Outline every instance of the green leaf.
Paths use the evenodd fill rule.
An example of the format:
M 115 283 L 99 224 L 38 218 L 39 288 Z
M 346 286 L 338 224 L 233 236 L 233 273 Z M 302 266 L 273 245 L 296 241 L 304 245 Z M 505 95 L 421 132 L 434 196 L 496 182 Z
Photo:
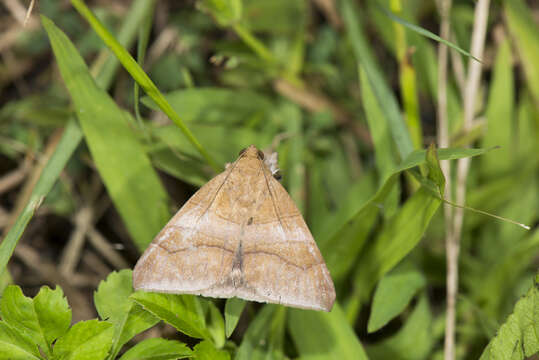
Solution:
M 235 328 L 246 305 L 246 301 L 235 297 L 227 299 L 224 312 L 225 314 L 225 332 L 227 339 L 231 336 Z
M 485 176 L 490 176 L 510 170 L 514 165 L 513 145 L 515 124 L 514 115 L 514 84 L 510 44 L 506 38 L 500 45 L 496 57 L 492 80 L 490 86 L 486 111 L 487 129 L 481 143 L 484 148 L 496 146 L 502 147 L 501 149 L 492 154 L 487 154 L 480 159 L 481 169 Z
M 537 60 L 539 57 L 539 34 L 536 21 L 533 16 L 533 11 L 528 7 L 524 1 L 520 0 L 504 0 L 503 2 L 507 23 L 510 31 L 513 37 L 520 56 L 526 77 L 525 78 L 536 102 L 539 101 L 539 69 L 537 65 Z
M 97 311 L 102 320 L 109 320 L 114 323 L 122 320 L 132 307 L 133 301 L 128 297 L 133 293 L 132 280 L 132 270 L 125 269 L 118 272 L 114 271 L 109 274 L 106 279 L 100 282 L 96 292 L 94 294 L 94 300 Z
M 402 117 L 397 101 L 392 91 L 388 86 L 377 63 L 374 58 L 365 36 L 359 22 L 359 11 L 356 4 L 351 0 L 343 0 L 341 3 L 341 13 L 356 59 L 364 69 L 379 106 L 384 112 L 389 123 L 393 139 L 397 146 L 401 159 L 403 159 L 413 151 L 413 146 L 411 138 L 405 123 Z
M 87 21 L 96 33 L 110 49 L 134 79 L 154 101 L 158 104 L 161 109 L 180 129 L 192 144 L 200 153 L 210 166 L 216 171 L 221 170 L 215 162 L 192 134 L 178 114 L 173 109 L 149 77 L 129 53 L 109 32 L 85 4 L 83 0 L 71 0 L 72 4 Z
M 182 295 L 154 293 L 138 291 L 131 295 L 131 298 L 156 317 L 166 322 L 174 327 L 178 330 L 192 337 L 206 339 L 210 339 L 211 335 L 207 329 L 203 310 L 197 298 L 192 295 Z
M 396 166 L 395 159 L 392 149 L 392 143 L 390 126 L 383 110 L 376 98 L 363 66 L 359 66 L 359 70 L 361 89 L 363 104 L 370 133 L 373 141 L 376 166 L 381 178 L 385 178 L 390 175 Z
M 207 315 L 207 329 L 211 336 L 214 344 L 218 348 L 222 348 L 226 341 L 225 334 L 225 326 L 223 317 L 219 310 L 214 303 L 210 300 L 205 300 L 202 304 L 206 303 L 208 308 L 206 311 Z
M 68 304 L 67 300 L 64 296 L 62 289 L 58 286 L 53 290 L 46 286 L 43 286 L 33 300 L 34 306 L 38 321 L 42 328 L 46 340 L 49 345 L 55 340 L 65 334 L 68 330 L 71 324 L 72 314 Z
M 301 359 L 306 360 L 332 360 L 358 360 L 367 359 L 367 356 L 353 329 L 349 324 L 343 312 L 337 303 L 335 304 L 332 311 L 328 313 L 295 309 L 290 309 L 288 319 L 288 327 Z
M 15 329 L 23 335 L 35 342 L 41 350 L 50 355 L 51 349 L 50 344 L 46 340 L 48 336 L 45 335 L 45 330 L 40 323 L 40 319 L 34 306 L 32 299 L 24 296 L 20 288 L 14 285 L 9 285 L 4 291 L 0 305 L 0 312 L 5 323 Z
M 113 338 L 113 328 L 111 323 L 95 320 L 82 321 L 72 326 L 68 332 L 56 342 L 53 350 L 53 354 L 56 358 L 64 360 L 98 360 L 105 359 L 111 347 Z
M 369 356 L 373 359 L 388 359 L 411 360 L 418 360 L 427 359 L 434 342 L 432 330 L 431 331 L 432 317 L 426 295 L 423 295 L 406 321 L 403 327 L 393 336 L 374 345 L 368 346 L 366 349 Z
M 6 323 L 0 320 L 0 360 L 25 360 L 40 359 L 39 352 L 35 341 L 23 335 L 17 330 Z
M 362 292 L 362 298 L 366 299 L 375 283 L 409 253 L 417 244 L 422 237 L 432 217 L 439 207 L 441 200 L 436 197 L 428 190 L 422 187 L 411 196 L 393 218 L 385 225 L 372 243 L 361 255 L 356 271 L 358 275 L 356 282 L 356 288 Z
M 48 163 L 45 166 L 32 192 L 28 201 L 10 230 L 0 244 L 0 273 L 3 273 L 18 241 L 32 217 L 44 198 L 50 191 L 52 187 L 58 178 L 65 165 L 77 147 L 82 137 L 82 133 L 76 122 L 72 120 L 68 123 L 56 148 Z
M 250 90 L 218 88 L 216 87 L 198 87 L 173 91 L 164 95 L 166 99 L 175 110 L 182 113 L 182 116 L 186 122 L 192 123 L 211 124 L 216 125 L 220 124 L 229 126 L 235 124 L 241 124 L 257 116 L 266 116 L 272 109 L 273 104 L 268 98 Z M 157 105 L 150 97 L 146 96 L 141 99 L 142 103 L 154 110 L 160 110 Z
M 204 143 L 208 143 L 208 149 L 220 163 L 225 163 L 234 161 L 240 150 L 252 144 L 256 144 L 258 147 L 262 148 L 271 144 L 271 136 L 262 134 L 256 131 L 245 128 L 240 128 L 232 126 L 222 126 L 211 124 L 197 124 L 191 126 L 194 134 L 203 139 Z M 204 165 L 196 153 L 174 126 L 164 126 L 151 129 L 152 134 L 162 142 L 153 148 L 149 148 L 151 152 L 158 150 L 162 150 L 164 146 L 182 154 L 189 159 L 197 160 L 199 169 Z M 182 161 L 181 157 L 177 156 L 176 159 Z M 203 169 L 208 173 L 207 169 Z
M 427 178 L 432 181 L 433 181 L 436 186 L 438 195 L 443 199 L 445 187 L 445 178 L 440 166 L 439 162 L 436 148 L 433 142 L 429 147 L 426 154 L 426 158 Z
M 106 280 L 100 282 L 97 290 L 94 294 L 94 300 L 96 308 L 101 319 L 109 321 L 114 324 L 114 334 L 112 348 L 110 352 L 110 358 L 114 359 L 124 344 L 128 342 L 132 337 L 156 324 L 159 320 L 150 313 L 144 310 L 137 304 L 132 301 L 129 297 L 133 292 L 132 283 L 132 270 L 122 270 L 118 272 L 113 272 L 109 274 Z
M 425 163 L 426 161 L 426 150 L 416 150 L 409 155 L 401 164 L 396 167 L 391 175 L 385 179 L 381 188 L 340 226 L 333 229 L 322 236 L 318 240 L 319 246 L 328 267 L 334 279 L 338 280 L 349 272 L 362 248 L 370 230 L 378 214 L 381 210 L 379 204 L 382 204 L 391 191 L 397 180 L 400 173 Z M 440 160 L 456 159 L 466 157 L 477 156 L 485 153 L 489 150 L 479 149 L 438 149 L 437 153 Z M 425 200 L 429 198 L 427 193 L 423 194 Z M 405 234 L 400 233 L 402 237 Z
M 411 30 L 416 32 L 421 35 L 434 40 L 442 43 L 466 56 L 472 58 L 480 63 L 482 61 L 472 55 L 468 52 L 449 41 L 442 38 L 431 32 L 416 25 L 412 24 L 401 18 L 397 16 L 383 7 L 379 5 L 379 9 L 391 19 L 396 22 L 402 25 Z
M 271 304 L 267 304 L 261 309 L 250 324 L 244 336 L 241 344 L 236 354 L 235 360 L 252 360 L 275 359 L 284 359 L 283 350 L 284 327 L 285 323 L 286 307 Z
M 220 26 L 230 26 L 237 22 L 241 19 L 242 13 L 242 0 L 199 0 L 198 3 L 202 9 L 209 13 L 213 17 Z
M 150 339 L 146 339 L 138 343 L 123 354 L 120 358 L 120 360 L 173 360 L 193 357 L 193 352 L 185 344 L 175 340 L 168 340 L 161 338 L 152 338 Z
M 389 273 L 381 279 L 375 291 L 370 315 L 368 323 L 368 332 L 370 333 L 378 330 L 403 311 L 418 291 L 425 286 L 426 280 L 422 273 L 412 268 L 401 268 L 399 267 Z
M 108 94 L 98 87 L 88 71 L 86 65 L 69 39 L 48 18 L 42 17 L 43 24 L 48 34 L 63 78 L 73 101 L 87 142 L 98 170 L 114 203 L 139 249 L 144 249 L 166 222 L 169 216 L 167 205 L 168 200 L 167 195 L 144 150 L 131 129 L 125 112 L 118 108 Z
M 219 350 L 215 348 L 211 341 L 205 340 L 197 344 L 194 348 L 194 354 L 196 359 L 201 360 L 230 360 L 230 354 L 223 350 Z
M 491 340 L 481 356 L 480 360 L 512 359 L 523 359 L 528 358 L 539 352 L 539 275 L 537 275 L 534 283 L 525 296 L 520 299 L 516 304 L 512 313 L 498 331 L 496 336 Z

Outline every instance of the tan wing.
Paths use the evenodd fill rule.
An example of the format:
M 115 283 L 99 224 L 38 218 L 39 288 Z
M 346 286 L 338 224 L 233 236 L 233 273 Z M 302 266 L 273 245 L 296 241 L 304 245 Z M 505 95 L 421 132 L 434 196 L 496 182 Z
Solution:
M 139 260 L 134 270 L 133 279 L 135 289 L 164 292 L 198 294 L 214 297 L 238 297 L 255 301 L 277 303 L 302 308 L 330 311 L 335 298 L 334 287 L 329 273 L 318 249 L 300 213 L 285 190 L 272 176 L 270 171 L 258 156 L 258 150 L 252 146 L 233 165 L 205 185 L 187 202 L 158 235 Z
M 206 291 L 215 284 L 223 282 L 227 275 L 226 269 L 230 269 L 234 258 L 234 252 L 237 246 L 234 242 L 234 237 L 230 235 L 239 231 L 233 226 L 216 215 L 212 209 L 217 197 L 222 193 L 222 188 L 230 172 L 230 169 L 212 179 L 195 193 L 184 205 L 156 237 L 138 261 L 133 271 L 133 285 L 136 290 L 140 290 L 175 293 L 187 293 L 214 296 Z M 216 228 L 221 229 L 217 232 L 211 230 Z M 226 298 L 226 293 L 221 295 Z
M 276 303 L 300 308 L 329 311 L 332 307 L 335 299 L 335 292 L 332 280 L 318 248 L 299 211 L 286 191 L 279 182 L 274 179 L 268 171 L 263 179 L 265 189 L 261 195 L 262 200 L 252 218 L 244 227 L 242 263 L 243 283 L 237 288 L 236 296 L 249 300 Z

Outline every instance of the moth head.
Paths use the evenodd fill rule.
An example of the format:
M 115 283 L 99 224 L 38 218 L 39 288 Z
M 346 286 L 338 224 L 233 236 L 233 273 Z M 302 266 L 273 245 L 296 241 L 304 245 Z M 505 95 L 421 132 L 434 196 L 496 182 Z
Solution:
M 256 148 L 253 144 L 248 147 L 243 149 L 239 152 L 239 157 L 255 157 L 263 161 L 264 159 L 264 153 Z

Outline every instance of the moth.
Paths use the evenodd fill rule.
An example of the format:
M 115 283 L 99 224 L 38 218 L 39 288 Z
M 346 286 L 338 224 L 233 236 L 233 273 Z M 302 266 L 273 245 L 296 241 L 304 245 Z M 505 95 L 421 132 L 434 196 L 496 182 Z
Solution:
M 133 285 L 136 290 L 184 294 L 193 294 L 218 298 L 236 297 L 252 301 L 273 303 L 305 309 L 331 311 L 336 296 L 332 279 L 319 250 L 301 214 L 283 186 L 274 178 L 276 158 L 265 163 L 263 153 L 252 145 L 240 152 L 238 159 L 197 191 L 182 207 L 155 238 L 137 262 L 133 272 Z

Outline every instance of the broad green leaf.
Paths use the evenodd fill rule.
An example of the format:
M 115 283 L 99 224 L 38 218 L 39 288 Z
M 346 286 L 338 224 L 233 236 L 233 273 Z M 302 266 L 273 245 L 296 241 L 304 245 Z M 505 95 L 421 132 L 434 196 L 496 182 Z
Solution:
M 129 53 L 109 32 L 95 16 L 82 0 L 71 0 L 72 4 L 87 21 L 96 33 L 116 56 L 133 78 L 158 105 L 163 112 L 176 124 L 192 144 L 200 153 L 209 165 L 217 172 L 220 168 L 189 130 L 181 118 L 173 109 L 149 77 Z
M 288 319 L 288 327 L 301 359 L 308 360 L 349 360 L 357 360 L 368 359 L 366 354 L 353 329 L 349 324 L 343 312 L 337 303 L 335 304 L 332 311 L 328 313 L 295 309 L 290 309 Z
M 431 329 L 432 323 L 432 316 L 429 307 L 426 295 L 423 295 L 406 321 L 403 327 L 393 336 L 376 344 L 366 347 L 368 355 L 373 359 L 417 360 L 428 359 L 430 351 L 434 343 L 433 333 Z
M 506 39 L 500 44 L 497 54 L 488 98 L 488 102 L 486 110 L 486 119 L 487 121 L 486 132 L 482 140 L 482 146 L 486 148 L 497 146 L 502 147 L 494 153 L 487 154 L 480 159 L 481 169 L 486 177 L 490 176 L 510 170 L 514 164 L 514 147 L 513 143 L 514 137 L 515 122 L 514 117 L 514 84 L 511 54 L 511 48 L 508 40 Z
M 240 346 L 236 354 L 235 360 L 251 360 L 274 359 L 284 359 L 282 342 L 284 335 L 284 326 L 285 322 L 286 308 L 272 304 L 268 304 L 262 308 L 251 322 L 244 336 Z
M 189 358 L 193 358 L 193 352 L 185 344 L 175 340 L 169 340 L 161 338 L 149 338 L 151 339 L 146 339 L 138 343 L 123 354 L 120 358 L 120 360 L 172 360 Z
M 34 340 L 23 335 L 17 330 L 6 323 L 0 320 L 0 360 L 25 360 L 40 359 L 39 351 Z
M 8 325 L 15 329 L 23 335 L 36 343 L 39 348 L 50 356 L 51 347 L 47 340 L 47 336 L 38 316 L 32 299 L 24 296 L 19 286 L 9 285 L 4 291 L 0 305 L 0 310 L 3 321 Z
M 393 139 L 397 146 L 401 159 L 403 159 L 413 151 L 413 146 L 411 138 L 394 95 L 387 85 L 387 81 L 383 77 L 382 73 L 375 60 L 359 22 L 359 11 L 355 3 L 351 0 L 343 0 L 341 3 L 341 14 L 357 60 L 364 69 L 371 87 L 379 106 L 384 112 L 389 123 Z
M 537 30 L 537 23 L 534 19 L 532 9 L 527 6 L 525 1 L 521 0 L 503 0 L 507 24 L 515 42 L 526 76 L 526 80 L 536 102 L 539 101 L 539 69 L 537 65 L 537 60 L 539 57 L 539 33 Z
M 65 165 L 77 147 L 82 137 L 82 132 L 74 120 L 69 121 L 55 150 L 49 161 L 44 168 L 42 173 L 33 190 L 28 202 L 5 237 L 0 244 L 0 273 L 3 273 L 18 241 L 35 212 L 44 199 L 47 195 L 58 178 Z
M 166 222 L 169 216 L 167 208 L 167 195 L 145 152 L 130 127 L 125 112 L 118 108 L 108 94 L 98 87 L 88 71 L 86 65 L 69 39 L 47 18 L 43 17 L 42 22 L 49 36 L 61 73 L 72 99 L 87 142 L 98 170 L 114 203 L 139 249 L 144 249 Z
M 224 312 L 225 316 L 225 332 L 227 339 L 231 336 L 237 324 L 244 309 L 246 304 L 245 300 L 234 297 L 227 299 Z
M 198 298 L 192 295 L 182 295 L 154 293 L 138 291 L 131 295 L 131 298 L 143 307 L 147 311 L 176 328 L 177 330 L 195 338 L 210 339 L 211 336 L 206 326 L 203 310 L 199 302 Z
M 106 279 L 101 281 L 98 286 L 97 290 L 94 294 L 94 300 L 97 311 L 102 320 L 108 320 L 114 323 L 121 321 L 127 314 L 133 305 L 133 301 L 128 297 L 133 293 L 132 280 L 132 270 L 125 269 L 118 272 L 114 271 L 109 274 Z
M 159 320 L 150 313 L 144 310 L 137 304 L 132 301 L 129 297 L 133 292 L 132 281 L 132 270 L 122 270 L 118 272 L 113 272 L 109 274 L 106 280 L 100 282 L 97 290 L 94 294 L 94 300 L 96 308 L 102 320 L 107 320 L 114 324 L 114 334 L 112 347 L 109 358 L 114 359 L 124 344 L 137 334 L 156 324 Z
M 205 340 L 195 346 L 193 350 L 194 355 L 197 360 L 230 360 L 230 354 L 224 350 L 219 350 L 215 348 L 211 341 Z
M 95 320 L 82 321 L 72 326 L 68 332 L 55 343 L 53 350 L 53 354 L 57 359 L 66 360 L 98 360 L 105 359 L 111 347 L 113 338 L 113 328 L 111 323 Z
M 417 292 L 426 285 L 426 280 L 422 273 L 413 268 L 405 267 L 398 267 L 383 277 L 378 284 L 374 294 L 371 311 L 368 323 L 368 332 L 372 332 L 376 331 L 385 325 L 392 319 L 400 314 L 408 305 Z
M 62 336 L 67 332 L 71 323 L 72 315 L 67 300 L 64 296 L 62 289 L 58 286 L 53 290 L 46 286 L 43 286 L 33 300 L 34 306 L 38 321 L 43 330 L 46 341 L 50 345 L 53 341 Z
M 523 359 L 528 358 L 535 354 L 539 353 L 539 275 L 537 275 L 534 283 L 526 295 L 517 302 L 512 313 L 505 322 L 499 329 L 496 336 L 490 342 L 484 351 L 480 359 L 481 360 Z
M 356 285 L 357 289 L 362 292 L 362 298 L 366 299 L 375 283 L 409 253 L 417 244 L 422 237 L 432 217 L 439 207 L 441 200 L 436 197 L 428 190 L 422 187 L 411 196 L 393 218 L 385 224 L 381 231 L 367 249 L 361 254 L 356 271 L 357 276 Z
M 226 341 L 225 334 L 225 325 L 223 317 L 221 313 L 214 303 L 210 300 L 205 300 L 203 304 L 206 303 L 208 308 L 206 310 L 207 315 L 206 318 L 207 319 L 206 324 L 207 329 L 211 336 L 214 344 L 218 348 L 222 348 Z

